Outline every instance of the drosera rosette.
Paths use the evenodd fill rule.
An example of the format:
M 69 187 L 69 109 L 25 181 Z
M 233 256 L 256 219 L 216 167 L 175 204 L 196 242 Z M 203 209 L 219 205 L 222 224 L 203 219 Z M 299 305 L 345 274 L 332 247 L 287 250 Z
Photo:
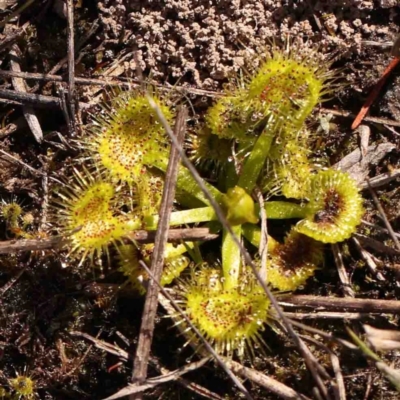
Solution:
M 55 216 L 59 232 L 70 240 L 71 244 L 69 255 L 77 254 L 81 258 L 80 265 L 88 257 L 93 264 L 94 257 L 100 258 L 105 253 L 109 259 L 108 245 L 112 244 L 116 245 L 129 232 L 135 229 L 140 229 L 142 222 L 139 217 L 123 212 L 120 198 L 123 187 L 117 185 L 97 172 L 91 174 L 86 168 L 81 172 L 75 168 L 72 181 L 69 185 L 54 193 L 53 199 Z
M 15 378 L 9 379 L 8 383 L 12 392 L 15 394 L 15 399 L 31 399 L 35 398 L 37 394 L 36 391 L 36 384 L 32 377 L 26 375 L 18 374 Z
M 103 108 L 103 112 L 95 118 L 86 138 L 84 144 L 96 161 L 100 170 L 106 173 L 114 180 L 132 183 L 145 171 L 144 164 L 150 164 L 161 156 L 168 157 L 168 151 L 169 140 L 162 125 L 158 120 L 156 113 L 150 105 L 144 91 L 140 90 L 123 91 L 111 99 L 111 104 Z M 153 99 L 160 109 L 169 124 L 173 125 L 175 114 L 171 102 L 166 97 L 162 97 L 150 88 L 147 89 L 152 92 Z
M 304 285 L 307 280 L 314 275 L 315 271 L 323 262 L 324 257 L 323 248 L 323 244 L 307 236 L 301 234 L 292 229 L 284 240 L 284 243 L 279 243 L 275 241 L 269 236 L 268 241 L 267 282 L 268 284 L 281 291 L 293 291 Z
M 19 220 L 23 213 L 23 211 L 22 207 L 17 201 L 13 200 L 12 199 L 9 203 L 3 199 L 0 205 L 0 215 L 2 219 L 4 219 L 7 224 L 8 228 L 12 229 L 18 227 L 19 227 Z
M 29 230 L 34 222 L 34 215 L 30 212 L 25 212 L 21 204 L 17 200 L 13 199 L 10 201 L 5 201 L 3 198 L 0 205 L 0 218 L 4 220 L 6 224 L 7 231 L 14 237 L 18 238 L 29 239 L 33 238 L 39 235 L 34 232 Z
M 345 172 L 333 170 L 323 170 L 312 176 L 309 197 L 309 202 L 305 208 L 306 217 L 295 226 L 297 231 L 324 243 L 334 243 L 343 241 L 349 238 L 356 230 L 357 226 L 361 223 L 361 219 L 364 213 L 362 196 L 356 182 Z

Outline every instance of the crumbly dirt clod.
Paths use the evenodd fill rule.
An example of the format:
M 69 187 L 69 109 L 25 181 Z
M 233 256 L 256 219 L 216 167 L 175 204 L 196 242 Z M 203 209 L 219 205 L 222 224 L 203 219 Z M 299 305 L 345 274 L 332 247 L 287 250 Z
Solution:
M 219 87 L 220 83 L 242 67 L 247 59 L 274 41 L 284 41 L 290 38 L 299 38 L 319 44 L 324 51 L 336 51 L 350 55 L 360 51 L 362 39 L 370 36 L 386 37 L 390 27 L 378 27 L 374 24 L 372 13 L 380 13 L 378 8 L 373 9 L 373 2 L 356 0 L 327 1 L 223 0 L 167 0 L 162 2 L 152 1 L 105 0 L 97 3 L 103 29 L 102 38 L 111 44 L 122 43 L 133 50 L 137 50 L 137 59 L 140 63 L 140 68 L 150 70 L 156 80 L 179 80 L 201 88 L 209 89 Z M 124 71 L 131 75 L 135 73 L 136 63 L 133 53 L 124 59 Z M 382 0 L 377 3 L 384 9 L 397 5 L 397 1 Z M 392 18 L 398 13 L 395 9 Z

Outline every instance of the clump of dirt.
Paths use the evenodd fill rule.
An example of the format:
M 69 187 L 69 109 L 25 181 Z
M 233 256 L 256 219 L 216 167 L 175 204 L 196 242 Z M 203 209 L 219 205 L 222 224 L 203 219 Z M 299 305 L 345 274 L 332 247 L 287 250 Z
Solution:
M 180 80 L 200 88 L 209 89 L 220 87 L 221 82 L 244 66 L 246 59 L 253 54 L 259 55 L 273 41 L 286 41 L 291 38 L 299 38 L 319 44 L 323 51 L 334 51 L 349 55 L 360 52 L 362 41 L 369 38 L 391 40 L 390 27 L 378 25 L 374 14 L 379 14 L 393 6 L 390 0 L 378 2 L 381 10 L 370 1 L 351 0 L 333 1 L 322 0 L 318 1 L 232 0 L 213 1 L 205 0 L 168 0 L 161 2 L 148 1 L 106 0 L 97 3 L 100 19 L 103 29 L 99 39 L 105 41 L 104 59 L 113 58 L 116 44 L 118 43 L 137 51 L 138 59 L 133 58 L 133 54 L 124 58 L 123 63 L 126 75 L 135 74 L 137 59 L 142 70 L 151 71 L 154 79 L 165 81 L 175 81 Z M 389 21 L 397 16 L 398 10 L 392 8 L 389 12 Z

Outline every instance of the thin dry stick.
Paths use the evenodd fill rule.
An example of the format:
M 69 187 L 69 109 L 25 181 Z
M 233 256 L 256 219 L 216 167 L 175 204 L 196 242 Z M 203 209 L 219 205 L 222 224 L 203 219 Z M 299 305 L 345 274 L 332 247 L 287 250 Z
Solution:
M 141 86 L 141 84 L 133 80 L 126 81 L 120 80 L 115 77 L 105 77 L 101 79 L 81 77 L 75 77 L 75 83 L 81 85 L 113 86 L 122 87 L 128 89 Z M 43 73 L 17 72 L 0 70 L 0 77 L 19 77 L 25 79 L 30 79 L 47 82 L 67 82 L 67 79 L 63 76 L 59 75 L 55 75 L 51 71 L 47 74 Z M 162 91 L 176 91 L 184 94 L 190 92 L 190 94 L 195 94 L 200 96 L 215 97 L 219 97 L 223 95 L 217 92 L 186 87 L 177 85 L 171 86 L 166 86 L 154 81 L 148 82 L 153 86 L 155 86 Z M 63 64 L 68 60 L 63 59 L 61 64 Z
M 0 289 L 0 297 L 2 297 L 7 290 L 11 288 L 14 284 L 22 275 L 28 267 L 28 265 L 27 265 L 23 268 L 13 277 L 2 287 Z
M 30 25 L 29 21 L 17 29 L 19 30 L 8 35 L 1 41 L 0 42 L 0 51 L 2 51 L 6 48 L 12 45 L 18 40 L 19 40 L 22 35 L 24 35 L 27 29 Z
M 370 222 L 365 220 L 362 220 L 362 224 L 373 228 L 382 232 L 389 233 L 389 231 L 385 228 L 381 226 Z M 398 238 L 400 238 L 400 233 L 395 232 L 394 235 Z
M 148 93 L 147 97 L 150 105 L 156 113 L 158 118 L 169 136 L 173 144 L 177 149 L 181 156 L 183 164 L 187 167 L 198 185 L 213 208 L 218 218 L 222 225 L 232 237 L 235 243 L 239 248 L 242 255 L 245 260 L 246 264 L 250 266 L 257 279 L 277 313 L 288 333 L 304 358 L 306 364 L 318 387 L 318 390 L 322 392 L 327 400 L 330 398 L 327 389 L 322 380 L 318 372 L 318 366 L 314 357 L 308 348 L 298 336 L 291 325 L 290 321 L 285 316 L 278 303 L 270 290 L 262 279 L 256 267 L 247 251 L 237 238 L 227 220 L 220 206 L 206 187 L 196 169 L 187 157 L 182 147 L 177 141 L 172 132 L 162 112 Z
M 75 47 L 75 52 L 78 52 L 92 35 L 96 32 L 99 27 L 99 22 L 97 18 L 92 24 L 88 32 L 79 40 L 78 41 Z M 68 56 L 67 56 L 63 58 L 57 63 L 57 64 L 50 69 L 49 74 L 51 75 L 57 73 L 64 65 L 64 64 L 68 62 Z M 35 91 L 40 87 L 37 84 L 32 90 Z
M 259 247 L 259 254 L 261 258 L 261 262 L 260 275 L 263 280 L 267 282 L 267 270 L 268 248 L 268 237 L 267 222 L 267 218 L 266 211 L 264 205 L 264 199 L 261 191 L 258 187 L 254 190 L 260 207 L 261 225 L 261 237 Z
M 346 393 L 343 376 L 340 365 L 340 362 L 338 356 L 332 351 L 331 350 L 330 355 L 332 367 L 336 377 L 337 389 L 337 400 L 346 400 Z
M 1 21 L 0 22 L 0 28 L 4 26 L 15 17 L 22 13 L 25 9 L 29 7 L 35 0 L 26 0 L 19 8 L 7 16 Z
M 167 240 L 171 212 L 175 196 L 175 189 L 178 172 L 180 157 L 176 149 L 172 147 L 166 174 L 164 189 L 159 214 L 159 221 L 156 234 L 154 251 L 152 257 L 151 264 L 151 268 L 157 282 L 160 280 L 164 263 L 164 251 Z M 143 311 L 142 320 L 134 364 L 132 379 L 134 383 L 140 384 L 146 379 L 151 345 L 155 323 L 155 319 L 158 303 L 159 286 L 154 281 L 150 281 L 147 291 L 145 303 Z M 183 143 L 186 130 L 187 110 L 184 106 L 180 106 L 178 112 L 174 130 L 174 134 L 179 144 Z M 130 397 L 133 399 L 138 399 L 142 398 L 141 392 L 136 395 Z
M 52 96 L 42 95 L 37 94 L 25 93 L 0 88 L 0 98 L 20 102 L 25 105 L 26 104 L 31 104 L 32 106 L 50 108 L 60 108 L 60 99 L 56 97 Z M 86 103 L 80 102 L 79 107 L 83 109 L 86 109 L 92 105 Z
M 281 398 L 287 400 L 309 400 L 309 398 L 297 392 L 291 388 L 274 379 L 267 376 L 256 370 L 246 367 L 242 366 L 241 364 L 230 359 L 225 358 L 225 362 L 232 371 L 246 379 L 248 379 L 257 384 L 265 388 L 269 391 L 275 394 Z
M 385 125 L 400 127 L 400 123 L 399 121 L 389 120 L 384 118 L 370 117 L 364 117 L 365 122 L 366 121 L 380 124 Z M 319 109 L 321 112 L 343 117 L 354 117 L 354 114 L 350 112 L 346 111 L 339 111 L 334 109 L 324 108 L 323 107 Z
M 368 400 L 371 390 L 372 386 L 372 382 L 373 376 L 372 378 L 372 373 L 369 373 L 368 375 L 367 386 L 365 392 L 365 394 L 363 400 Z
M 369 181 L 367 178 L 367 183 L 369 186 L 370 192 L 374 202 L 388 231 L 390 236 L 395 244 L 398 250 L 400 251 L 400 243 L 396 236 L 394 231 L 390 223 L 387 218 L 385 213 L 375 192 L 372 188 L 369 183 Z
M 371 187 L 374 188 L 380 187 L 389 183 L 400 176 L 400 169 L 395 169 L 395 170 L 378 175 L 372 178 L 371 178 L 369 182 Z M 359 185 L 359 187 L 364 190 L 368 188 L 368 182 L 364 182 Z
M 290 318 L 296 320 L 306 320 L 329 319 L 352 320 L 357 320 L 366 319 L 371 317 L 371 315 L 366 313 L 360 313 L 338 312 L 316 312 L 311 312 L 306 313 L 294 312 L 286 312 L 285 314 Z
M 396 136 L 399 137 L 400 137 L 400 133 L 399 133 L 389 126 L 388 125 L 384 125 L 385 128 L 387 129 Z
M 96 348 L 103 350 L 109 353 L 119 357 L 123 359 L 124 361 L 128 361 L 129 357 L 129 353 L 115 345 L 106 342 L 88 334 L 84 332 L 76 331 L 69 331 L 68 334 L 72 336 L 82 337 L 88 340 L 94 344 Z
M 25 119 L 28 124 L 31 131 L 37 142 L 40 143 L 43 141 L 43 133 L 38 119 L 32 106 L 27 105 L 22 107 L 22 111 Z M 20 61 L 21 52 L 17 44 L 14 44 L 10 51 L 10 68 L 14 71 L 21 72 Z M 27 88 L 24 80 L 20 78 L 12 78 L 12 81 L 14 89 L 20 92 L 27 92 Z
M 9 254 L 21 251 L 37 251 L 62 247 L 69 244 L 68 238 L 56 236 L 44 239 L 26 239 L 16 240 L 0 241 L 0 254 Z M 206 241 L 213 240 L 219 237 L 219 235 L 210 233 L 208 228 L 195 228 L 185 229 L 177 229 L 169 230 L 167 238 L 168 242 L 195 241 Z M 134 241 L 141 243 L 154 243 L 156 234 L 156 231 L 137 230 L 127 234 L 123 240 L 124 243 L 131 243 Z
M 370 107 L 378 95 L 393 69 L 398 65 L 400 61 L 399 57 L 395 56 L 391 61 L 385 70 L 383 74 L 374 87 L 370 93 L 360 111 L 357 115 L 354 121 L 351 126 L 352 130 L 356 129 L 361 123 L 368 111 Z
M 358 351 L 359 349 L 356 345 L 351 342 L 345 340 L 340 338 L 338 338 L 331 334 L 321 330 L 314 328 L 296 321 L 291 322 L 293 325 L 306 331 L 320 336 L 326 340 L 330 342 L 333 342 L 339 344 L 344 347 L 348 349 Z
M 47 176 L 47 174 L 34 168 L 20 160 L 5 151 L 1 149 L 0 150 L 0 154 L 2 154 L 7 157 L 10 161 L 23 167 L 27 169 L 35 175 L 38 176 Z M 53 177 L 50 177 L 52 180 L 62 185 L 63 185 L 63 183 L 57 179 Z
M 209 357 L 202 359 L 199 361 L 191 363 L 174 371 L 171 371 L 167 374 L 157 377 L 148 379 L 143 382 L 140 386 L 134 385 L 130 385 L 120 390 L 114 394 L 104 399 L 105 400 L 113 400 L 130 395 L 137 394 L 146 390 L 152 388 L 156 386 L 173 380 L 175 381 L 183 375 L 187 373 L 195 370 L 200 368 L 210 360 Z
M 309 342 L 320 348 L 328 354 L 330 355 L 331 360 L 332 368 L 335 374 L 336 382 L 331 382 L 332 387 L 334 394 L 336 400 L 346 400 L 346 394 L 344 384 L 343 376 L 341 372 L 339 360 L 338 356 L 334 352 L 334 351 L 324 344 L 315 338 L 307 335 L 300 335 L 304 340 Z
M 308 295 L 279 295 L 278 299 L 281 306 L 287 309 L 302 309 L 320 311 L 360 312 L 365 313 L 391 313 L 396 314 L 400 313 L 400 301 L 396 300 L 367 299 L 353 298 L 328 297 Z
M 68 37 L 68 91 L 69 108 L 71 119 L 71 133 L 75 133 L 75 64 L 74 41 L 74 9 L 73 0 L 67 0 L 67 13 L 68 27 L 67 31 Z
M 120 358 L 125 361 L 129 361 L 130 357 L 129 353 L 117 346 L 101 340 L 86 333 L 78 331 L 70 331 L 69 335 L 73 336 L 82 337 L 92 342 L 96 348 L 103 350 Z M 195 384 L 185 379 L 180 377 L 176 377 L 176 381 L 181 385 L 186 388 L 206 398 L 213 400 L 223 400 L 223 398 L 203 387 L 201 385 Z M 151 357 L 150 362 L 155 369 L 160 372 L 165 376 L 166 375 L 170 376 L 179 370 L 174 371 L 170 371 L 164 367 L 160 366 L 159 362 L 155 359 Z M 129 341 L 125 344 L 129 345 Z
M 42 177 L 42 193 L 41 210 L 41 214 L 39 226 L 39 231 L 45 231 L 46 226 L 47 222 L 49 206 L 49 195 L 48 180 L 47 167 L 45 173 Z
M 394 256 L 400 255 L 400 251 L 394 248 L 390 247 L 379 241 L 367 236 L 356 233 L 355 232 L 353 236 L 357 238 L 363 246 L 370 248 L 374 250 L 387 256 L 389 255 Z
M 361 245 L 357 238 L 353 236 L 352 240 L 360 254 L 362 258 L 363 258 L 371 272 L 374 274 L 377 279 L 381 281 L 385 281 L 385 279 L 383 275 L 378 270 L 378 268 L 370 253 L 365 250 Z
M 343 287 L 343 292 L 345 296 L 354 298 L 355 296 L 354 290 L 352 289 L 350 280 L 344 265 L 342 255 L 338 245 L 336 243 L 331 245 L 332 250 L 334 255 L 335 262 L 338 272 L 339 277 Z

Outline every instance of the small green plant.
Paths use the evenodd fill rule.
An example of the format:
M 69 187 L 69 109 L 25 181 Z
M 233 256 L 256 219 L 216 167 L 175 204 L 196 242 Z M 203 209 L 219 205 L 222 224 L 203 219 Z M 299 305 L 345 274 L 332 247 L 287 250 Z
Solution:
M 34 237 L 33 233 L 28 232 L 29 227 L 34 223 L 34 216 L 30 213 L 25 213 L 21 205 L 17 201 L 13 200 L 9 202 L 2 200 L 2 204 L 0 206 L 0 214 L 2 218 L 5 222 L 8 230 L 14 237 L 21 238 L 29 239 Z
M 35 395 L 35 383 L 32 378 L 24 375 L 18 375 L 17 377 L 9 380 L 9 386 L 19 399 L 32 399 Z
M 237 238 L 248 247 L 248 242 L 258 247 L 260 242 L 259 214 L 261 206 L 254 201 L 254 191 L 258 186 L 267 200 L 264 205 L 268 219 L 298 219 L 282 244 L 270 237 L 266 283 L 279 290 L 292 291 L 303 285 L 323 262 L 323 243 L 335 243 L 349 238 L 360 222 L 363 211 L 361 197 L 355 182 L 345 173 L 322 168 L 313 159 L 309 145 L 311 133 L 306 127 L 306 121 L 315 107 L 334 86 L 329 61 L 321 61 L 315 52 L 301 53 L 294 48 L 287 53 L 276 49 L 261 64 L 257 72 L 247 75 L 241 85 L 233 86 L 207 111 L 198 133 L 191 132 L 186 142 L 188 155 L 205 176 L 204 184 L 221 207 Z M 58 217 L 59 231 L 69 235 L 72 245 L 70 253 L 78 253 L 81 258 L 108 255 L 108 247 L 111 243 L 118 244 L 129 231 L 135 229 L 156 230 L 159 218 L 158 214 L 168 162 L 169 141 L 142 91 L 120 93 L 95 121 L 84 141 L 88 156 L 100 172 L 95 174 L 74 170 L 74 184 L 58 193 L 60 210 Z M 255 344 L 262 344 L 261 331 L 269 319 L 269 302 L 256 279 L 243 262 L 239 249 L 228 230 L 213 222 L 215 228 L 221 232 L 222 244 L 215 259 L 204 263 L 200 247 L 189 243 L 167 246 L 162 284 L 172 284 L 187 314 L 198 328 L 214 345 L 218 352 L 231 355 L 236 352 L 241 358 L 247 352 L 251 354 Z M 171 227 L 217 221 L 217 216 L 188 170 L 181 166 L 178 171 L 176 199 L 170 221 Z M 150 265 L 152 245 L 119 245 L 117 249 L 120 270 L 140 293 L 144 293 L 143 284 L 148 278 L 140 266 L 139 259 Z M 154 94 L 155 101 L 171 126 L 174 121 L 174 111 L 167 100 Z M 190 254 L 203 266 L 177 283 L 172 283 L 190 264 Z M 278 200 L 270 200 L 276 194 L 282 197 Z M 177 324 L 182 317 L 176 316 Z

